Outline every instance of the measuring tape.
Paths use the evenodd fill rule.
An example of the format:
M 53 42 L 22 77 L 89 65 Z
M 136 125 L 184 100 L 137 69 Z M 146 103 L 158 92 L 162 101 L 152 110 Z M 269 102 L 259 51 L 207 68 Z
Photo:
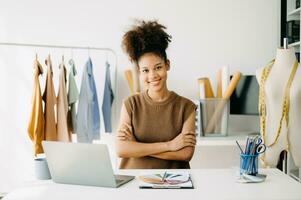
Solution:
M 260 81 L 259 96 L 259 106 L 260 122 L 260 126 L 262 137 L 266 146 L 271 147 L 277 143 L 281 132 L 283 119 L 285 118 L 287 132 L 286 135 L 287 141 L 287 145 L 286 149 L 288 152 L 290 148 L 290 144 L 288 134 L 289 134 L 288 130 L 289 120 L 290 98 L 290 88 L 298 67 L 298 61 L 296 60 L 294 64 L 287 83 L 286 85 L 285 92 L 282 103 L 282 107 L 281 116 L 277 131 L 277 134 L 275 138 L 271 144 L 267 144 L 266 139 L 266 110 L 265 93 L 265 89 L 264 87 L 267 79 L 272 68 L 274 64 L 275 60 L 273 60 L 265 67 L 264 67 Z M 263 163 L 265 159 L 265 152 L 262 157 Z

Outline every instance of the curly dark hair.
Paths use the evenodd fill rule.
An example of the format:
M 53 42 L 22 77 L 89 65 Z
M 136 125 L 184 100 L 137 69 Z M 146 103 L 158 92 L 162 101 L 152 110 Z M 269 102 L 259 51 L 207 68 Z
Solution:
M 133 26 L 131 30 L 130 30 L 124 34 L 122 44 L 123 48 L 128 55 L 131 61 L 137 64 L 139 59 L 143 54 L 148 53 L 153 53 L 159 56 L 165 60 L 163 61 L 167 61 L 166 49 L 167 49 L 169 42 L 171 42 L 171 35 L 168 34 L 163 30 L 167 28 L 156 21 L 138 21 L 137 25 Z

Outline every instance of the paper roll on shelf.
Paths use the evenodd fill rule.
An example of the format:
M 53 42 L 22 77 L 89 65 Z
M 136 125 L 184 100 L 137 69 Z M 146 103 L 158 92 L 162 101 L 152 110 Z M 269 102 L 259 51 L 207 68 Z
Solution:
M 205 99 L 206 98 L 205 87 L 205 83 L 203 82 L 199 82 L 199 99 Z
M 222 93 L 223 95 L 222 90 L 222 69 L 220 69 L 219 71 L 218 69 L 217 76 L 217 90 L 216 97 L 218 98 L 222 98 Z
M 132 70 L 125 70 L 124 74 L 125 72 L 125 77 L 129 86 L 129 87 L 131 94 L 134 94 L 134 84 Z
M 221 69 L 222 92 L 223 95 L 226 91 L 229 85 L 230 77 L 229 71 L 229 67 L 227 66 L 223 66 Z M 228 124 L 228 120 L 225 119 L 228 119 L 229 112 L 223 112 L 222 116 L 221 117 L 221 124 L 222 130 L 227 130 Z M 226 109 L 229 109 L 229 107 L 226 107 Z
M 213 131 L 215 124 L 216 121 L 220 119 L 223 112 L 224 108 L 226 104 L 230 98 L 236 87 L 240 79 L 241 75 L 241 73 L 240 72 L 236 72 L 233 76 L 227 89 L 223 95 L 223 99 L 226 101 L 221 101 L 217 106 L 210 120 L 209 121 L 207 126 L 205 130 L 205 133 L 210 133 Z
M 236 74 L 235 72 L 231 80 L 227 89 L 223 95 L 224 100 L 225 99 L 229 99 L 234 91 L 236 87 L 237 86 L 241 76 L 241 73 L 240 72 L 236 72 Z
M 133 77 L 132 75 L 133 79 L 133 83 L 134 93 L 139 93 L 141 90 L 139 78 L 138 71 L 138 67 L 135 65 L 133 65 L 132 67 L 132 71 Z M 141 89 L 144 90 L 148 88 L 146 88 Z M 145 85 L 144 86 L 145 88 Z
M 201 92 L 201 87 L 204 87 L 205 93 L 205 98 L 213 98 L 214 96 L 211 84 L 209 78 L 205 77 L 200 78 L 198 79 L 198 83 L 200 86 L 200 90 Z M 202 94 L 200 94 L 200 97 L 204 95 Z
M 222 93 L 223 95 L 226 91 L 229 85 L 229 78 L 230 76 L 229 71 L 229 67 L 227 66 L 223 66 L 221 70 L 222 87 Z M 223 96 L 222 94 L 221 98 Z

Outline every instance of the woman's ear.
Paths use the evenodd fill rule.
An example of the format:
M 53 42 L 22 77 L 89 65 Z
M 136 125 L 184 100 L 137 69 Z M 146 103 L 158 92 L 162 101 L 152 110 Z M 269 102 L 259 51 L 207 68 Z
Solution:
M 170 60 L 168 58 L 166 61 L 166 66 L 168 72 L 170 69 Z

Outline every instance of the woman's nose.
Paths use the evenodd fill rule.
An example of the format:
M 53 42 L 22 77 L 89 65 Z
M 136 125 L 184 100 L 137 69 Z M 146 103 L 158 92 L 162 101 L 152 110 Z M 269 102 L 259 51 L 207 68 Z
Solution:
M 156 71 L 155 70 L 151 70 L 149 74 L 149 78 L 156 78 L 158 75 Z

